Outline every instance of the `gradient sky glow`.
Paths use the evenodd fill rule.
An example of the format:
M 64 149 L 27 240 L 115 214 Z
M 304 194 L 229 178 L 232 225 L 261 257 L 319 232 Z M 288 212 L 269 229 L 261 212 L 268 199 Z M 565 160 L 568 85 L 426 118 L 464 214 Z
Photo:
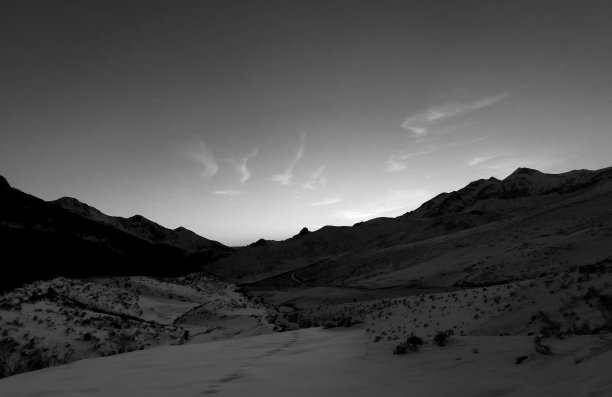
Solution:
M 130 216 L 138 213 L 171 229 L 182 225 L 206 237 L 231 245 L 291 237 L 305 226 L 312 230 L 327 224 L 346 225 L 375 217 L 400 215 L 441 192 L 454 190 L 477 178 L 505 177 L 520 165 L 557 173 L 579 168 L 597 169 L 612 165 L 612 4 L 607 1 L 198 1 L 51 1 L 7 0 L 0 5 L 0 172 L 13 186 L 47 200 L 71 195 L 111 215 Z

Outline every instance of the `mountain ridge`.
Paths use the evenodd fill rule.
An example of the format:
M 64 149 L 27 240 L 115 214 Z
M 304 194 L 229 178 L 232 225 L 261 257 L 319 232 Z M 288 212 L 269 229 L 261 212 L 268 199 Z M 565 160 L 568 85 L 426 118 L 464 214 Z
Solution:
M 0 291 L 14 288 L 24 283 L 60 276 L 81 278 L 95 276 L 138 275 L 163 276 L 177 276 L 199 270 L 201 263 L 217 259 L 215 250 L 208 250 L 192 253 L 168 244 L 151 242 L 107 224 L 77 214 L 11 187 L 4 178 L 0 182 L 0 239 L 3 243 L 2 255 L 5 263 L 5 270 L 0 281 Z
M 547 209 L 560 202 L 570 201 L 576 197 L 589 197 L 589 193 L 599 186 L 612 187 L 612 167 L 592 171 L 579 170 L 558 174 L 546 174 L 539 171 L 521 167 L 502 180 L 494 178 L 477 180 L 454 192 L 440 194 L 414 210 L 394 218 L 376 218 L 347 227 L 328 226 L 301 236 L 297 235 L 274 244 L 253 244 L 242 249 L 233 255 L 205 265 L 206 271 L 236 282 L 249 284 L 297 271 L 298 279 L 333 280 L 316 275 L 317 270 L 322 274 L 329 273 L 333 267 L 344 267 L 347 277 L 355 272 L 346 261 L 381 255 L 384 250 L 425 242 L 434 238 L 441 238 L 483 225 L 505 222 L 534 212 L 543 218 Z M 334 280 L 342 280 L 342 273 L 336 273 Z M 407 260 L 400 257 L 397 261 L 408 264 Z
M 612 167 L 592 171 L 588 170 L 577 170 L 556 174 L 547 174 L 537 170 L 520 167 L 502 180 L 494 178 L 482 179 L 472 182 L 457 191 L 441 194 L 428 201 L 415 210 L 403 216 L 411 213 L 425 217 L 430 217 L 463 210 L 476 201 L 493 198 L 506 199 L 514 199 L 528 196 L 543 195 L 553 193 L 568 193 L 574 190 L 588 187 L 602 180 L 612 178 Z
M 162 243 L 174 246 L 182 249 L 190 253 L 194 253 L 205 250 L 216 249 L 230 249 L 217 241 L 207 239 L 198 235 L 194 232 L 181 226 L 174 229 L 169 229 L 154 222 L 141 215 L 137 214 L 127 218 L 108 215 L 93 207 L 75 198 L 69 197 L 64 197 L 48 202 L 92 220 L 104 223 L 153 243 Z

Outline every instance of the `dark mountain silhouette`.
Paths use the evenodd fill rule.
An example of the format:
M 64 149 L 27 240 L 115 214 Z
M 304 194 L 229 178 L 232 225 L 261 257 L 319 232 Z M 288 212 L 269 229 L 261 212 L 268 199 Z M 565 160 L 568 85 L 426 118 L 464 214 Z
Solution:
M 234 250 L 216 241 L 210 240 L 200 236 L 190 230 L 183 227 L 179 227 L 173 230 L 164 227 L 140 215 L 136 215 L 128 218 L 110 216 L 103 213 L 97 209 L 71 197 L 65 197 L 49 202 L 91 220 L 107 225 L 112 226 L 120 230 L 150 242 L 158 244 L 165 244 L 176 247 L 190 254 L 196 254 L 202 256 L 208 252 L 211 258 L 217 259 L 231 254 Z
M 305 227 L 300 230 L 300 231 L 297 235 L 293 236 L 294 238 L 306 235 L 310 232 L 308 228 Z
M 563 261 L 562 251 L 557 247 L 568 244 L 588 246 L 587 239 L 597 246 L 598 257 L 612 256 L 612 242 L 605 229 L 598 229 L 590 237 L 577 241 L 564 237 L 563 233 L 612 221 L 612 167 L 596 171 L 580 170 L 559 174 L 547 174 L 527 168 L 520 168 L 501 181 L 493 178 L 476 181 L 457 191 L 438 195 L 415 210 L 395 218 L 379 218 L 356 224 L 352 227 L 335 227 L 329 226 L 273 244 L 253 244 L 228 257 L 204 266 L 207 271 L 237 282 L 287 286 L 297 278 L 304 284 L 316 285 L 327 284 L 358 285 L 383 279 L 384 274 L 402 272 L 406 273 L 377 283 L 386 286 L 412 279 L 409 269 L 415 266 L 437 266 L 436 258 L 446 256 L 446 264 L 459 247 L 473 247 L 483 241 L 488 241 L 487 250 L 471 250 L 470 261 L 495 261 L 486 257 L 503 257 L 502 250 L 519 250 L 508 237 L 523 234 L 516 244 L 531 238 L 529 259 L 518 255 L 504 259 L 508 265 L 525 266 L 544 252 L 553 251 L 559 253 L 548 255 L 548 262 Z M 461 278 L 458 274 L 453 280 L 435 281 L 453 284 Z M 609 249 L 599 245 L 599 241 L 609 241 Z M 549 236 L 560 236 L 556 240 Z
M 152 242 L 107 224 L 87 218 L 10 187 L 6 179 L 0 178 L 0 241 L 2 241 L 3 273 L 0 279 L 0 289 L 5 290 L 18 286 L 23 283 L 57 276 L 80 277 L 111 275 L 131 275 L 174 276 L 188 273 L 199 269 L 202 262 L 217 258 L 208 250 L 189 252 L 169 244 Z M 189 235 L 185 232 L 177 232 L 178 236 Z
M 11 188 L 8 182 L 4 177 L 0 176 L 0 190 L 8 189 Z

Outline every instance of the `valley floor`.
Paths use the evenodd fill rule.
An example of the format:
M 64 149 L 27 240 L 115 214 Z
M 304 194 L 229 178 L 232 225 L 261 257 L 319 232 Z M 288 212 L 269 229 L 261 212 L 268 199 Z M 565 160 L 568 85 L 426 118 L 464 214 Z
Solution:
M 550 342 L 555 354 L 544 356 L 533 353 L 533 338 L 526 336 L 476 336 L 454 337 L 446 348 L 427 343 L 420 351 L 398 356 L 391 354 L 394 342 L 365 344 L 363 327 L 327 329 L 314 328 L 247 338 L 177 346 L 166 346 L 108 357 L 83 360 L 66 365 L 14 376 L 0 380 L 0 396 L 197 396 L 208 395 L 231 396 L 437 396 L 590 396 L 609 396 L 612 391 L 612 343 L 597 336 L 576 336 Z M 524 355 L 528 357 L 522 364 L 515 364 L 516 357 Z

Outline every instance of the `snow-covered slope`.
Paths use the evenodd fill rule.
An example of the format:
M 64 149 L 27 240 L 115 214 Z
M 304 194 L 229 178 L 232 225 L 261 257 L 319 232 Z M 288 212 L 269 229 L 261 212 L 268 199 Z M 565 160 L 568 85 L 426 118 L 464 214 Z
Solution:
M 522 251 L 519 246 L 526 243 L 534 256 L 547 256 L 549 261 L 560 261 L 561 247 L 578 243 L 584 246 L 599 241 L 600 260 L 612 254 L 612 242 L 608 235 L 612 219 L 612 209 L 608 204 L 612 198 L 612 167 L 596 171 L 579 170 L 561 174 L 545 174 L 535 170 L 520 168 L 503 180 L 493 178 L 473 182 L 456 192 L 440 194 L 414 211 L 395 218 L 378 218 L 349 227 L 326 226 L 316 231 L 296 236 L 281 242 L 253 244 L 228 257 L 207 265 L 206 271 L 240 283 L 255 283 L 272 286 L 296 286 L 295 278 L 302 281 L 302 285 L 316 286 L 341 283 L 350 285 L 390 272 L 417 265 L 432 267 L 427 264 L 436 255 L 447 265 L 449 259 L 440 257 L 447 255 L 455 256 L 459 247 L 470 252 L 472 263 L 466 263 L 465 267 L 485 261 L 489 257 L 508 257 L 507 252 L 514 250 Z M 397 285 L 419 278 L 410 273 L 390 279 L 385 286 Z M 436 268 L 436 275 L 445 270 Z M 547 251 L 558 252 L 551 257 Z M 487 247 L 482 247 L 484 241 L 488 242 Z
M 232 284 L 197 274 L 171 279 L 157 279 L 140 276 L 78 280 L 59 278 L 47 281 L 39 281 L 14 290 L 0 297 L 0 377 L 90 357 L 105 356 L 159 345 L 207 341 L 234 336 L 258 335 L 272 331 L 273 325 L 268 322 L 269 312 L 264 306 L 250 301 Z M 204 312 L 210 316 L 194 316 L 193 312 Z
M 583 170 L 576 170 L 560 174 L 546 174 L 539 171 L 527 168 L 519 168 L 501 181 L 494 178 L 476 181 L 457 191 L 449 193 L 442 193 L 407 215 L 431 218 L 442 215 L 477 210 L 487 202 L 495 199 L 504 201 L 506 206 L 513 207 L 512 200 L 532 196 L 538 196 L 554 194 L 561 195 L 587 189 L 597 184 L 612 181 L 612 168 L 607 168 L 595 171 Z
M 237 396 L 390 396 L 407 397 L 540 396 L 545 397 L 608 396 L 610 389 L 609 369 L 612 364 L 612 353 L 609 342 L 589 336 L 568 338 L 557 342 L 553 347 L 558 354 L 549 357 L 536 354 L 530 337 L 455 337 L 445 348 L 427 344 L 419 351 L 401 356 L 394 356 L 373 346 L 363 347 L 363 329 L 337 330 L 309 329 L 244 339 L 203 344 L 163 347 L 98 359 L 88 360 L 0 380 L 0 394 L 14 397 L 51 396 L 117 396 L 187 396 L 210 395 Z M 514 363 L 522 355 L 527 359 L 519 365 Z
M 243 283 L 239 286 L 199 274 L 169 279 L 142 277 L 100 277 L 83 281 L 61 279 L 31 286 L 2 299 L 0 327 L 9 336 L 1 346 L 9 355 L 35 369 L 42 359 L 33 352 L 66 352 L 53 335 L 76 335 L 69 346 L 80 358 L 144 347 L 181 343 L 113 357 L 81 361 L 68 366 L 0 380 L 0 392 L 18 395 L 135 395 L 194 395 L 198 394 L 255 395 L 523 396 L 608 396 L 611 385 L 607 368 L 612 362 L 612 169 L 551 175 L 521 168 L 503 180 L 479 180 L 456 192 L 439 195 L 415 211 L 394 219 L 379 218 L 350 227 L 326 227 L 314 232 L 303 231 L 283 242 L 260 241 L 208 266 L 206 270 Z M 398 346 L 405 347 L 410 336 L 424 340 L 422 348 L 404 355 L 392 355 Z M 448 337 L 447 346 L 437 347 L 433 340 L 442 333 Z M 63 356 L 51 354 L 50 359 L 60 363 Z M 276 329 L 292 331 L 264 335 Z

